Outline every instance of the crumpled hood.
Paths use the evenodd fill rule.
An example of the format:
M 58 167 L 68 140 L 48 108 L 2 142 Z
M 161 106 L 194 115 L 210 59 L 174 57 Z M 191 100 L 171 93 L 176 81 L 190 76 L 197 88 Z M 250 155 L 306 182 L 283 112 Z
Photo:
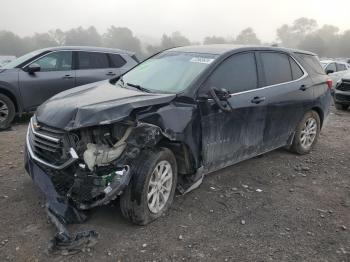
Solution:
M 37 110 L 36 115 L 38 122 L 60 129 L 70 130 L 95 125 L 112 123 L 121 120 L 129 115 L 134 109 L 153 105 L 167 103 L 174 99 L 176 95 L 172 94 L 163 94 L 147 93 L 120 87 L 112 84 L 106 80 L 70 89 L 58 94 L 53 97 L 40 106 Z

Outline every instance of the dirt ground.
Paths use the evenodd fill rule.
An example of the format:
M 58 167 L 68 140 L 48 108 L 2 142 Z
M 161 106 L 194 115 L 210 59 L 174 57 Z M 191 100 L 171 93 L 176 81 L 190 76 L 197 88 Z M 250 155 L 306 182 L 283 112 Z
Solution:
M 304 156 L 295 155 L 281 149 L 233 166 L 207 176 L 200 188 L 184 196 L 177 196 L 171 209 L 164 217 L 145 227 L 135 226 L 122 217 L 117 203 L 91 211 L 91 217 L 86 224 L 69 227 L 74 230 L 95 229 L 100 233 L 100 239 L 96 246 L 85 252 L 71 256 L 49 256 L 46 252 L 47 245 L 54 233 L 54 227 L 48 223 L 43 206 L 44 202 L 42 195 L 25 172 L 23 166 L 24 140 L 28 121 L 20 121 L 13 126 L 13 130 L 0 133 L 0 261 L 248 261 L 350 261 L 350 111 L 344 112 L 337 111 L 333 108 L 328 122 L 321 135 L 317 146 L 311 154 Z

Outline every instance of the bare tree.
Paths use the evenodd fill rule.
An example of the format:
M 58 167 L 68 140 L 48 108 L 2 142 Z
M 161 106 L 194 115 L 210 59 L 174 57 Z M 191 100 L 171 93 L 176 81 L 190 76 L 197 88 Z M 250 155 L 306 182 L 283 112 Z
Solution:
M 65 45 L 75 45 L 94 46 L 101 46 L 102 44 L 102 40 L 100 35 L 97 31 L 95 27 L 92 26 L 87 29 L 85 29 L 81 27 L 75 28 L 70 30 L 65 33 Z
M 135 36 L 134 36 L 132 31 L 128 28 L 124 27 L 120 27 L 110 26 L 112 27 L 108 28 L 107 32 L 103 37 L 103 42 L 105 46 L 113 48 L 118 48 L 133 51 L 140 55 L 141 53 L 141 43 L 139 39 Z
M 203 41 L 203 44 L 223 44 L 227 43 L 227 41 L 224 37 L 212 36 L 207 36 L 209 37 L 205 37 Z
M 280 41 L 282 46 L 290 47 L 294 48 L 298 46 L 301 41 L 305 38 L 307 34 L 309 34 L 315 30 L 316 30 L 317 26 L 318 26 L 316 20 L 303 17 L 302 18 L 296 19 L 291 26 L 286 24 L 282 25 L 281 27 L 277 29 L 277 37 L 278 41 Z
M 261 42 L 257 37 L 257 36 L 252 28 L 249 27 L 241 31 L 234 42 L 234 43 L 239 44 L 257 44 L 257 45 L 261 44 Z

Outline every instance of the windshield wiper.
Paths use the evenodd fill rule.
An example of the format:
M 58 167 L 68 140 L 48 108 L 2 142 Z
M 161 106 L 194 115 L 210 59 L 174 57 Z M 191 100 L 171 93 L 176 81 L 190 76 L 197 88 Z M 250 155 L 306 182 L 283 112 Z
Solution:
M 140 85 L 130 83 L 126 83 L 126 85 L 133 87 L 139 90 L 144 92 L 151 93 L 151 91 L 145 88 L 140 86 Z

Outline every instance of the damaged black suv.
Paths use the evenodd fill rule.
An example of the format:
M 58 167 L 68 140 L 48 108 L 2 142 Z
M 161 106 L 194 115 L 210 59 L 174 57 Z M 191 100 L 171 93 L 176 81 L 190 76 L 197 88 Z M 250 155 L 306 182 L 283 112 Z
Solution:
M 61 222 L 69 223 L 79 220 L 80 211 L 106 204 L 120 196 L 121 213 L 136 224 L 146 224 L 157 218 L 168 209 L 173 200 L 176 188 L 183 194 L 197 187 L 201 182 L 204 175 L 222 168 L 281 147 L 287 146 L 296 153 L 305 154 L 310 152 L 317 140 L 323 123 L 328 114 L 331 100 L 330 89 L 331 85 L 315 54 L 303 51 L 271 47 L 220 45 L 206 45 L 174 48 L 160 53 L 148 59 L 120 77 L 111 80 L 98 82 L 68 90 L 53 97 L 38 108 L 29 125 L 26 144 L 26 169 L 34 181 L 46 195 L 50 212 Z

